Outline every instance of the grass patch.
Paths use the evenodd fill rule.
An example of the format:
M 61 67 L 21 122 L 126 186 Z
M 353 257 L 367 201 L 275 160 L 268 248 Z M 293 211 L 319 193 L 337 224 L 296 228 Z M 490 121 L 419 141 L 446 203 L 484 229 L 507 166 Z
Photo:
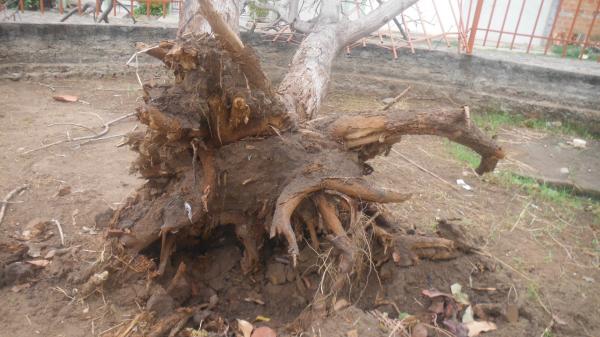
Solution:
M 475 168 L 479 165 L 480 161 L 480 155 L 475 152 L 469 148 L 460 144 L 452 142 L 446 139 L 445 142 L 448 147 L 451 154 L 458 160 L 467 164 L 470 168 Z
M 524 127 L 532 129 L 545 131 L 550 133 L 575 136 L 578 136 L 589 139 L 598 139 L 599 137 L 592 134 L 583 126 L 567 122 L 562 122 L 558 125 L 542 119 L 526 118 L 525 116 L 512 114 L 500 111 L 491 111 L 481 114 L 473 114 L 472 118 L 475 124 L 481 128 L 495 135 L 501 127 Z
M 516 187 L 528 194 L 539 200 L 549 201 L 558 205 L 569 206 L 578 209 L 582 209 L 585 203 L 588 199 L 577 196 L 568 188 L 559 188 L 545 184 L 541 184 L 534 179 L 522 176 L 506 171 L 502 171 L 491 175 L 489 181 L 498 185 L 505 187 Z M 446 140 L 446 144 L 453 157 L 472 168 L 476 168 L 480 162 L 480 156 L 469 148 Z
M 565 57 L 570 58 L 579 58 L 581 50 L 581 46 L 572 45 L 568 45 L 566 49 L 566 53 Z M 588 57 L 586 60 L 593 61 L 597 61 L 598 57 L 600 57 L 600 54 L 591 48 L 586 48 L 584 58 L 586 53 Z M 551 50 L 553 54 L 557 55 L 562 56 L 563 50 L 563 45 L 554 45 Z
M 564 205 L 579 209 L 583 208 L 583 202 L 584 198 L 579 197 L 573 194 L 571 190 L 564 188 L 558 188 L 544 184 L 540 184 L 534 179 L 520 176 L 510 172 L 502 171 L 495 175 L 492 181 L 502 186 L 508 187 L 515 186 L 537 199 L 552 202 L 559 205 Z

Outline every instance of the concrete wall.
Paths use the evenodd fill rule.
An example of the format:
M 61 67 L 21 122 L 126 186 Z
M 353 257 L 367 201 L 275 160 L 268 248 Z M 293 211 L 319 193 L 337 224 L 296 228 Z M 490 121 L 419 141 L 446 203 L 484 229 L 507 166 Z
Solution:
M 403 54 L 396 60 L 391 59 L 389 52 L 381 48 L 368 47 L 354 50 L 351 56 L 340 55 L 334 65 L 332 90 L 342 90 L 354 93 L 373 93 L 384 97 L 396 95 L 400 89 L 408 85 L 450 95 L 456 102 L 468 104 L 476 110 L 500 110 L 527 115 L 580 123 L 600 134 L 600 75 L 566 71 L 476 56 L 472 57 L 439 51 L 417 51 L 416 55 Z M 34 78 L 48 76 L 63 76 L 120 75 L 134 70 L 123 65 L 135 51 L 135 42 L 141 41 L 150 44 L 175 36 L 175 29 L 123 26 L 91 25 L 47 25 L 0 23 L 0 78 Z M 262 36 L 244 34 L 242 38 L 257 49 L 266 70 L 275 82 L 279 81 L 285 72 L 294 52 L 295 46 L 265 42 Z M 160 65 L 147 56 L 141 56 L 139 61 L 154 64 L 155 68 L 146 66 L 142 69 L 159 69 Z

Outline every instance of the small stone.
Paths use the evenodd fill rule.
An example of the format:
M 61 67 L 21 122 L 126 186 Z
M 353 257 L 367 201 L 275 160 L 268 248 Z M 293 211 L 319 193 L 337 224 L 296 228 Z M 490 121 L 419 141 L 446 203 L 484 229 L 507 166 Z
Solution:
M 71 188 L 70 186 L 66 186 L 61 188 L 60 188 L 57 194 L 57 195 L 61 197 L 67 195 L 71 193 Z
M 393 102 L 394 100 L 394 98 L 392 97 L 386 97 L 388 98 L 384 98 L 382 101 L 383 104 L 387 105 Z
M 252 337 L 277 337 L 277 336 L 276 332 L 272 329 L 268 327 L 262 326 L 264 327 L 259 327 L 254 330 L 251 336 Z
M 570 172 L 568 168 L 564 167 L 563 167 L 561 168 L 560 169 L 560 173 L 563 174 L 569 174 L 569 172 Z
M 547 121 L 547 126 L 550 127 L 558 128 L 562 126 L 562 122 L 560 121 L 549 121 L 548 123 Z

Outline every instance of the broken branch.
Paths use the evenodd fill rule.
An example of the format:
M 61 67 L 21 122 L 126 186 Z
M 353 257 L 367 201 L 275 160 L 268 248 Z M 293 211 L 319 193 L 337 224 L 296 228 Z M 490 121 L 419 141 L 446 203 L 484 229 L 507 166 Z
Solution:
M 0 224 L 2 223 L 7 205 L 12 198 L 19 193 L 29 187 L 27 184 L 18 187 L 12 190 L 6 195 L 2 201 L 0 208 Z

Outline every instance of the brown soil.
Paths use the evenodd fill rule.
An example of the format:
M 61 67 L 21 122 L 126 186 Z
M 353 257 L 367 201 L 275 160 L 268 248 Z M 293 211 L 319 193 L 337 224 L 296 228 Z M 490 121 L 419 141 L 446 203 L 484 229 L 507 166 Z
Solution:
M 400 311 L 424 316 L 429 302 L 420 292 L 431 287 L 448 293 L 451 284 L 460 282 L 473 303 L 506 303 L 507 299 L 518 302 L 520 318 L 515 324 L 498 317 L 498 330 L 485 336 L 539 336 L 552 320 L 541 304 L 567 324 L 554 326 L 554 336 L 600 336 L 600 296 L 595 290 L 600 278 L 596 232 L 600 227 L 592 212 L 534 199 L 516 187 L 501 187 L 493 174 L 480 178 L 449 155 L 445 141 L 432 137 L 406 137 L 389 156 L 372 160 L 373 178 L 381 185 L 415 193 L 410 201 L 389 207 L 404 226 L 428 233 L 433 232 L 437 218 L 458 218 L 496 259 L 487 259 L 470 254 L 447 262 L 424 262 L 403 270 L 386 264 L 350 294 L 337 295 L 351 300 L 355 305 L 324 320 L 315 318 L 311 336 L 345 336 L 347 331 L 357 329 L 360 336 L 387 336 L 376 318 L 366 312 L 374 309 L 381 300 L 397 305 Z M 72 126 L 47 126 L 52 123 L 78 123 L 90 126 L 100 126 L 96 113 L 105 121 L 133 111 L 141 94 L 133 77 L 114 80 L 61 80 L 47 81 L 56 91 L 34 82 L 0 82 L 4 109 L 0 113 L 3 129 L 0 135 L 1 159 L 0 192 L 2 196 L 18 185 L 28 183 L 31 188 L 14 198 L 0 227 L 0 242 L 13 242 L 31 220 L 37 218 L 58 220 L 64 229 L 67 246 L 80 247 L 63 255 L 54 257 L 49 265 L 35 272 L 34 276 L 0 288 L 0 336 L 96 336 L 117 325 L 126 325 L 139 311 L 149 292 L 143 277 L 122 273 L 123 278 L 108 282 L 102 295 L 94 294 L 83 301 L 70 301 L 74 288 L 80 287 L 87 267 L 111 254 L 104 240 L 106 220 L 96 216 L 117 208 L 142 181 L 127 172 L 136 155 L 125 147 L 116 147 L 121 138 L 95 142 L 78 147 L 64 144 L 27 154 L 22 153 L 46 143 L 62 139 L 68 129 L 72 138 L 87 132 Z M 280 329 L 294 319 L 307 306 L 309 296 L 298 292 L 294 275 L 273 259 L 286 253 L 276 241 L 266 245 L 262 271 L 245 277 L 240 270 L 241 245 L 223 234 L 223 241 L 215 240 L 204 250 L 180 252 L 179 258 L 190 268 L 200 302 L 217 293 L 219 301 L 214 311 L 233 323 L 236 317 L 253 322 L 259 314 L 272 320 L 258 324 Z M 380 108 L 379 97 L 331 93 L 324 112 Z M 59 247 L 61 241 L 55 228 L 49 227 L 54 235 L 39 244 L 42 258 L 52 247 Z M 52 94 L 75 94 L 90 104 L 55 102 Z M 128 132 L 136 123 L 132 119 L 111 127 L 110 135 Z M 402 158 L 399 152 L 443 178 L 448 184 L 422 171 Z M 464 179 L 474 190 L 467 191 L 456 187 L 455 179 Z M 393 305 L 385 304 L 376 308 L 393 316 L 397 314 Z M 136 269 L 135 263 L 124 263 L 123 269 Z M 260 299 L 264 306 L 244 299 Z M 92 235 L 84 226 L 100 232 Z M 475 288 L 497 288 L 492 292 Z M 28 283 L 30 287 L 14 287 Z

